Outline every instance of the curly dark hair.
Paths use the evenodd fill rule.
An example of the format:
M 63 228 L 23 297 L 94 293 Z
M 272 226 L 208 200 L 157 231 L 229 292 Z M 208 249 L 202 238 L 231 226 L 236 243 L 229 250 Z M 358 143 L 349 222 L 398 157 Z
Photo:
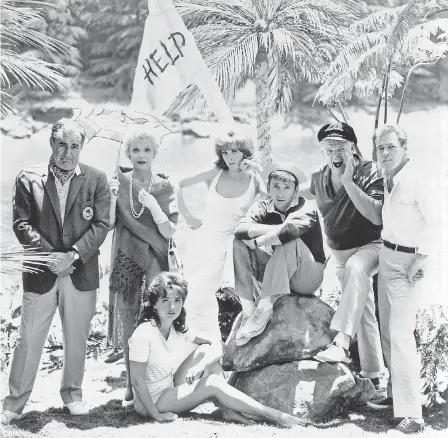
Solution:
M 214 164 L 220 169 L 227 170 L 229 169 L 224 160 L 222 156 L 222 151 L 230 149 L 236 149 L 242 152 L 245 159 L 252 159 L 254 152 L 254 148 L 252 140 L 248 137 L 243 135 L 236 135 L 232 132 L 224 136 L 217 138 L 215 142 L 215 151 L 218 158 Z
M 153 319 L 158 323 L 160 323 L 156 310 L 154 307 L 159 299 L 165 298 L 167 295 L 167 289 L 171 288 L 176 290 L 179 294 L 184 305 L 188 292 L 188 283 L 183 277 L 177 274 L 168 272 L 163 272 L 158 274 L 144 287 L 142 305 L 138 319 L 137 326 L 144 322 L 147 322 Z M 179 317 L 175 319 L 173 323 L 175 330 L 183 333 L 189 330 L 186 324 L 186 312 L 183 306 Z

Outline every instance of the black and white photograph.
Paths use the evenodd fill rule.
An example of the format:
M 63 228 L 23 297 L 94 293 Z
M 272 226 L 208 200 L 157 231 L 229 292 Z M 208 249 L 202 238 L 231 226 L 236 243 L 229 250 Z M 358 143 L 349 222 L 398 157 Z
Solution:
M 1 144 L 0 361 L 1 436 L 8 438 L 228 438 L 325 438 L 447 437 L 448 430 L 448 22 L 448 0 L 0 0 L 0 140 Z

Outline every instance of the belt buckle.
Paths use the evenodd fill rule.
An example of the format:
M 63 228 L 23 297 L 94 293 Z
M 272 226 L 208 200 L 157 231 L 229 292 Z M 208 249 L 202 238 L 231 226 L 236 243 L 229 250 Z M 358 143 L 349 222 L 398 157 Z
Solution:
M 398 244 L 394 244 L 394 248 L 395 246 L 394 251 L 398 251 L 398 247 L 399 245 Z

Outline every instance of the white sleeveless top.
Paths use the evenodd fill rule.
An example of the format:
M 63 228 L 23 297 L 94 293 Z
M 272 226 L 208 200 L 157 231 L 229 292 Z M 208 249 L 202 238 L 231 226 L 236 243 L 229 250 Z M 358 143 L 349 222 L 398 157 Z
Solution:
M 228 198 L 218 194 L 216 188 L 218 182 L 224 170 L 220 170 L 211 183 L 207 195 L 203 223 L 204 227 L 216 233 L 223 233 L 228 236 L 232 235 L 235 228 L 238 223 L 245 215 L 247 211 L 254 201 L 256 196 L 255 181 L 254 175 L 252 173 L 247 190 L 241 196 L 233 198 Z

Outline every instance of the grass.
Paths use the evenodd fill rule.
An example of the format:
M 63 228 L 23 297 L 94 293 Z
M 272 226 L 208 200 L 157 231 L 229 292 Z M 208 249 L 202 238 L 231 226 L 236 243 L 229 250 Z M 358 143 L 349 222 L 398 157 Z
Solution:
M 298 426 L 292 429 L 281 429 L 269 424 L 258 424 L 247 426 L 222 422 L 213 403 L 206 403 L 198 407 L 191 413 L 181 416 L 172 423 L 159 423 L 142 418 L 134 412 L 132 407 L 122 408 L 121 401 L 125 386 L 125 375 L 123 359 L 109 365 L 104 362 L 109 350 L 103 352 L 96 358 L 89 358 L 86 362 L 86 371 L 83 386 L 84 399 L 92 405 L 91 413 L 87 416 L 79 417 L 72 416 L 63 408 L 58 392 L 62 369 L 50 371 L 40 369 L 32 395 L 21 420 L 4 427 L 2 436 L 9 438 L 51 437 L 56 438 L 110 438 L 128 436 L 135 438 L 219 438 L 232 437 L 251 438 L 268 437 L 285 438 L 302 436 L 320 438 L 330 433 L 333 438 L 349 438 L 381 436 L 391 428 L 392 412 L 375 412 L 364 406 L 359 406 L 345 415 L 329 419 L 326 423 L 313 424 L 307 427 Z M 424 436 L 439 438 L 446 436 L 446 421 L 440 408 L 425 412 L 426 428 Z

